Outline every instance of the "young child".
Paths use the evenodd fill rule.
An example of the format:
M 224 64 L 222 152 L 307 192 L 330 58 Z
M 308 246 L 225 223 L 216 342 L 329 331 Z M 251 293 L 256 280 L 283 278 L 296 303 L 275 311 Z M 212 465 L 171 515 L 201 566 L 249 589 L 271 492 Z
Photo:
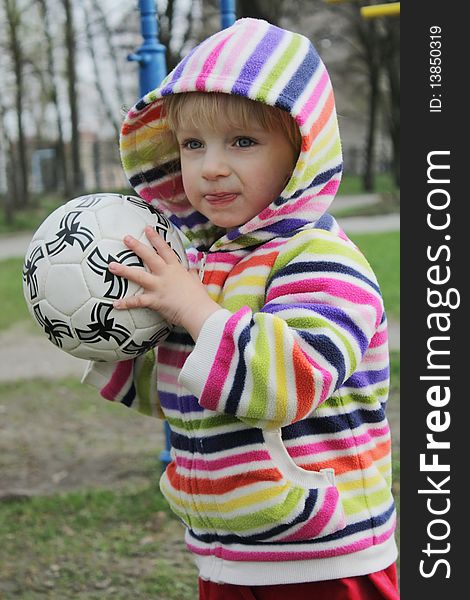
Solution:
M 391 489 L 390 429 L 385 416 L 389 373 L 386 318 L 377 281 L 365 258 L 326 211 L 339 186 L 343 162 L 329 74 L 307 38 L 248 17 L 208 38 L 184 58 L 158 89 L 147 95 L 130 111 L 122 128 L 121 147 L 124 169 L 140 196 L 163 211 L 186 236 L 191 268 L 188 272 L 161 238 L 152 230 L 146 233 L 157 253 L 129 237 L 125 243 L 144 260 L 151 272 L 111 262 L 108 269 L 143 286 L 143 295 L 116 302 L 116 308 L 149 307 L 162 313 L 176 328 L 157 349 L 151 385 L 156 383 L 159 393 L 136 392 L 149 372 L 140 359 L 119 363 L 108 379 L 105 365 L 93 365 L 85 380 L 100 386 L 102 396 L 155 413 L 161 408 L 171 428 L 172 461 L 161 478 L 161 491 L 186 526 L 186 541 L 198 564 L 200 599 L 398 599 L 396 576 L 395 512 Z

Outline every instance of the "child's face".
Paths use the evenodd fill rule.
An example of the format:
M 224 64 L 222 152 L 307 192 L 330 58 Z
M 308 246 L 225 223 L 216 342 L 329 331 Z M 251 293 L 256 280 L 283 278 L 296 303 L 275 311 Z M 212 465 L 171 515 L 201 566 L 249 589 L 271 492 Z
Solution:
M 289 179 L 295 165 L 296 155 L 292 146 L 280 128 L 269 132 L 254 121 L 245 127 L 236 127 L 231 124 L 221 124 L 215 129 L 190 125 L 177 128 L 176 135 L 180 150 L 183 184 L 188 200 L 195 209 L 204 215 L 215 225 L 227 229 L 242 225 L 257 215 L 279 196 Z

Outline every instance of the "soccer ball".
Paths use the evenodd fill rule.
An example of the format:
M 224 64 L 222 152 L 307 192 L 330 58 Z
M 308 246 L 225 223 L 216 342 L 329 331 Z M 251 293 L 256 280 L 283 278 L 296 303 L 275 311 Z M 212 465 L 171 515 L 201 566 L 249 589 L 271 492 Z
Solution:
M 112 260 L 130 266 L 146 268 L 142 260 L 124 245 L 122 239 L 127 233 L 150 246 L 144 231 L 145 226 L 151 225 L 160 233 L 186 267 L 188 263 L 182 241 L 177 230 L 165 216 L 139 198 L 109 193 L 102 193 L 78 197 L 61 206 L 49 215 L 36 231 L 27 251 L 23 268 L 23 291 L 30 312 L 52 343 L 75 357 L 96 361 L 120 361 L 138 356 L 163 341 L 173 328 L 157 311 L 144 308 L 118 310 L 113 307 L 113 300 L 141 293 L 142 289 L 136 284 L 110 273 L 107 266 Z

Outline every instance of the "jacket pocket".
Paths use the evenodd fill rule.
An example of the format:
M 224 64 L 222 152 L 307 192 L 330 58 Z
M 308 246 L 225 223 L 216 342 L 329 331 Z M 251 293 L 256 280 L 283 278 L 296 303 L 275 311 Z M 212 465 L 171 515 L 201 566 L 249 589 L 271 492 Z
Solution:
M 284 514 L 283 521 L 268 539 L 272 541 L 292 542 L 309 540 L 322 537 L 341 530 L 345 527 L 346 521 L 340 495 L 335 483 L 335 474 L 333 469 L 323 469 L 319 471 L 311 471 L 303 469 L 296 464 L 288 453 L 281 436 L 281 429 L 273 431 L 264 431 L 264 442 L 272 462 L 282 476 L 280 483 L 286 487 L 287 493 L 278 497 L 280 501 L 285 500 L 281 507 Z
M 269 477 L 258 476 L 256 470 L 247 469 L 243 476 L 241 490 L 246 489 L 239 497 L 239 514 L 228 517 L 226 504 L 219 501 L 220 512 L 229 531 L 247 541 L 258 542 L 285 542 L 304 541 L 325 536 L 340 530 L 345 527 L 345 516 L 338 490 L 335 485 L 334 469 L 324 469 L 320 471 L 311 471 L 300 468 L 289 455 L 281 437 L 281 430 L 263 432 L 265 450 L 269 457 L 270 469 L 265 470 Z
M 207 469 L 208 477 L 197 477 L 181 473 L 174 462 L 169 466 L 161 481 L 161 489 L 173 509 L 195 535 L 209 541 L 217 539 L 227 543 L 248 543 L 305 541 L 325 536 L 340 530 L 345 526 L 345 518 L 333 470 L 327 469 L 318 472 L 310 471 L 298 467 L 289 455 L 282 440 L 280 429 L 272 432 L 262 432 L 260 442 L 243 453 L 239 448 L 234 448 L 233 455 L 224 458 L 234 466 L 219 473 Z

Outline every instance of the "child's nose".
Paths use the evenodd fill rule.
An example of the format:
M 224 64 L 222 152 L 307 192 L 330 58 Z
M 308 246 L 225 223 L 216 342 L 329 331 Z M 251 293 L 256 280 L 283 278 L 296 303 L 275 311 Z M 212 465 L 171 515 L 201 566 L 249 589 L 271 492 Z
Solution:
M 224 152 L 219 149 L 214 149 L 205 153 L 202 169 L 202 177 L 210 180 L 228 176 L 230 173 L 230 168 Z

